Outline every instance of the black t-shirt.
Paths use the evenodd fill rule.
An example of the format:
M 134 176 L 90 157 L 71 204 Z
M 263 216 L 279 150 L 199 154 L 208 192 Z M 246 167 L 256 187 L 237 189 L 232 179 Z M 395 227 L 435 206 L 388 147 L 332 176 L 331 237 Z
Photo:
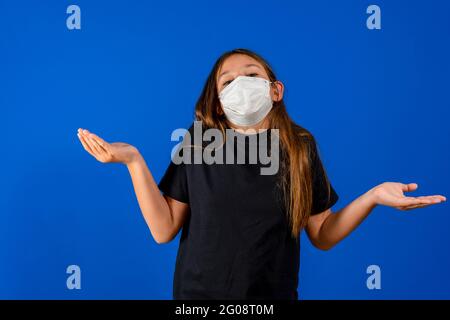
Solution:
M 173 286 L 173 299 L 298 299 L 297 293 L 300 252 L 299 240 L 292 237 L 282 196 L 279 175 L 262 175 L 260 169 L 264 164 L 236 164 L 174 164 L 172 160 L 158 186 L 165 195 L 190 205 L 190 213 L 182 229 L 176 262 Z M 325 183 L 323 167 L 315 143 L 311 145 L 312 155 L 313 189 L 313 209 L 311 214 L 318 214 L 333 206 L 339 199 L 332 186 L 330 195 Z M 234 132 L 245 139 L 245 144 L 236 139 L 234 148 L 247 148 L 250 140 L 246 134 Z M 257 133 L 258 147 L 261 133 Z M 188 130 L 193 136 L 193 126 Z

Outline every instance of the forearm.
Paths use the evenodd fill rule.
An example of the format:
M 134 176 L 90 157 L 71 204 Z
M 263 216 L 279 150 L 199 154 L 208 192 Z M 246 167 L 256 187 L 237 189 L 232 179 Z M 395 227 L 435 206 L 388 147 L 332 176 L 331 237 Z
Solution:
M 321 247 L 328 249 L 332 247 L 348 235 L 361 224 L 361 223 L 370 213 L 376 207 L 376 202 L 375 195 L 372 189 L 357 198 L 345 207 L 342 209 L 328 216 L 323 222 L 319 230 L 318 241 Z
M 161 194 L 159 189 L 143 157 L 139 153 L 134 160 L 126 165 L 130 174 L 135 192 L 141 211 L 148 226 L 155 240 L 164 239 L 171 231 L 173 223 L 170 209 L 166 200 Z

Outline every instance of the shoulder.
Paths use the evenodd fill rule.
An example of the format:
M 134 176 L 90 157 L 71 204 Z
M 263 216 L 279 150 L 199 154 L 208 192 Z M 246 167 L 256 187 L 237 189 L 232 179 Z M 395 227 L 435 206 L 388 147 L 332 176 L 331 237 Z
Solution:
M 182 148 L 187 149 L 185 148 L 191 149 L 198 148 L 196 147 L 202 148 L 206 147 L 210 141 L 208 139 L 204 139 L 204 135 L 206 131 L 211 128 L 205 127 L 201 121 L 192 121 L 187 128 L 179 128 L 183 130 L 183 134 Z
M 308 152 L 311 158 L 314 158 L 317 153 L 318 153 L 317 142 L 312 132 L 306 128 L 301 126 L 297 124 L 294 124 L 294 133 L 297 140 L 300 145 L 301 143 Z
M 193 120 L 188 127 L 187 132 L 192 136 L 194 136 L 194 134 L 198 134 L 202 135 L 206 130 L 211 129 L 217 129 L 219 128 L 214 128 L 208 127 L 201 121 L 197 120 Z

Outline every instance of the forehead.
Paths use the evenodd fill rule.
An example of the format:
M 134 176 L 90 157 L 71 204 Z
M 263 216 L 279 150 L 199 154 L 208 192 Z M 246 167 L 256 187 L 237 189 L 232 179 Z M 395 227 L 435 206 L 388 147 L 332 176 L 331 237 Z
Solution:
M 243 54 L 234 54 L 226 59 L 223 63 L 221 67 L 218 71 L 217 76 L 219 76 L 224 72 L 229 72 L 238 71 L 243 68 L 249 64 L 254 64 L 258 66 L 263 70 L 264 70 L 264 68 L 260 62 L 259 62 L 255 59 L 247 55 Z

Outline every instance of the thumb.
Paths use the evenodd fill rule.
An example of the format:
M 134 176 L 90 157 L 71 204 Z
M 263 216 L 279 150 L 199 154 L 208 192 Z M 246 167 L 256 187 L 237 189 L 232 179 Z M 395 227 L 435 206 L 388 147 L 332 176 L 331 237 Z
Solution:
M 418 188 L 418 184 L 416 183 L 411 183 L 407 184 L 403 184 L 402 187 L 402 191 L 406 192 L 410 192 L 416 190 Z

